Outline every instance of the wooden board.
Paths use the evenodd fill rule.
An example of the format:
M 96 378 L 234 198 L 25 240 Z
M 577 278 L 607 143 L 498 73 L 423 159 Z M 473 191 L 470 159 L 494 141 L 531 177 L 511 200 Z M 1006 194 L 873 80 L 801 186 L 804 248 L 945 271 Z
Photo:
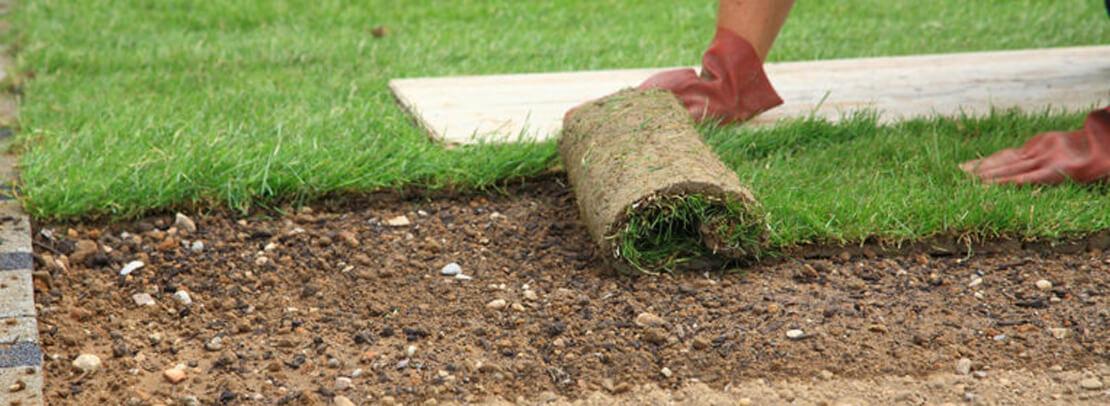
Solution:
M 766 66 L 767 74 L 786 103 L 752 120 L 748 125 L 765 125 L 783 119 L 813 115 L 835 121 L 856 110 L 876 110 L 884 122 L 931 115 L 981 115 L 993 108 L 1019 108 L 1036 112 L 1049 108 L 1076 110 L 1089 109 L 1110 103 L 1110 46 L 1064 48 L 773 63 Z M 480 139 L 497 142 L 547 138 L 557 135 L 564 113 L 575 105 L 637 84 L 663 68 L 622 70 L 402 79 L 391 80 L 390 87 L 400 102 L 433 137 L 452 144 L 473 143 Z

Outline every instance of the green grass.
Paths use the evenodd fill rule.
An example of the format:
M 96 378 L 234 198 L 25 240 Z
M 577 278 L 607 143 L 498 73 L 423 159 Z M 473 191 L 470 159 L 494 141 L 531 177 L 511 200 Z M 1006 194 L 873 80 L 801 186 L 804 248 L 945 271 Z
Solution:
M 626 220 L 612 238 L 617 239 L 616 256 L 629 265 L 631 269 L 643 273 L 671 272 L 715 252 L 727 251 L 729 258 L 756 259 L 761 253 L 766 237 L 762 211 L 757 207 L 750 207 L 738 201 L 718 201 L 699 194 L 674 196 L 657 196 L 641 202 L 634 208 L 629 207 Z M 711 241 L 720 241 L 720 247 L 710 247 L 707 238 Z
M 398 1 L 94 1 L 27 0 L 18 2 L 12 21 L 20 67 L 35 74 L 25 85 L 21 117 L 23 197 L 27 210 L 41 220 L 96 216 L 125 217 L 177 207 L 225 205 L 239 210 L 330 193 L 404 187 L 487 187 L 505 178 L 537 174 L 557 162 L 553 145 L 480 146 L 445 150 L 428 141 L 395 104 L 385 85 L 390 78 L 403 77 L 682 65 L 695 63 L 713 31 L 714 1 Z M 961 177 L 954 165 L 960 160 L 1019 143 L 1037 131 L 1080 127 L 1081 114 L 1020 115 L 1003 114 L 982 120 L 925 120 L 881 129 L 865 118 L 836 126 L 805 121 L 762 132 L 739 128 L 705 131 L 713 146 L 753 189 L 769 213 L 772 243 L 859 239 L 872 234 L 897 240 L 945 232 L 1050 236 L 1106 228 L 1110 216 L 1103 190 L 1072 186 L 1050 189 L 982 188 Z M 773 61 L 1110 43 L 1110 25 L 1100 0 L 942 1 L 847 0 L 799 2 L 770 57 Z M 373 26 L 387 25 L 393 34 L 377 40 L 369 32 Z

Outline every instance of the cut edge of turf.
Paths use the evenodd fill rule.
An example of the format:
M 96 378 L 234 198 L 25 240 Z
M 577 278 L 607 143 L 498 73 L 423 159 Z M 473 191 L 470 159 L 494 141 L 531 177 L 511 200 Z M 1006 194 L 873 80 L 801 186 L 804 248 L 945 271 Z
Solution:
M 734 259 L 759 259 L 767 241 L 766 235 L 767 229 L 762 212 L 758 205 L 701 194 L 682 195 L 652 195 L 627 208 L 623 221 L 613 226 L 614 231 L 608 237 L 616 240 L 614 258 L 627 264 L 635 271 L 646 274 L 671 273 L 682 269 L 704 267 L 706 260 L 725 258 Z

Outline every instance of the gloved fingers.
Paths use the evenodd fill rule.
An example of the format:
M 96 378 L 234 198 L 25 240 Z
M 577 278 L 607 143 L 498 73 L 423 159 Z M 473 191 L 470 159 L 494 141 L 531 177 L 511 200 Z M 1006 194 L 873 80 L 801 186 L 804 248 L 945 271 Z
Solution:
M 1005 178 L 1033 171 L 1045 167 L 1047 162 L 1046 157 L 1033 157 L 1035 158 L 1015 160 L 1003 165 L 997 166 L 987 170 L 982 170 L 976 173 L 979 178 L 988 181 L 994 179 L 998 179 Z
M 988 183 L 997 184 L 1026 185 L 1034 184 L 1053 185 L 1062 183 L 1069 178 L 1062 169 L 1053 166 L 1049 166 L 1026 172 L 1015 174 L 1010 176 L 984 180 Z
M 963 163 L 961 167 L 964 171 L 977 176 L 980 173 L 994 169 L 1024 158 L 1016 149 L 1004 149 L 984 158 Z
M 657 88 L 669 90 L 677 94 L 691 84 L 700 81 L 694 69 L 688 68 L 683 69 L 679 69 L 664 71 L 651 76 L 640 85 L 639 89 L 644 90 Z

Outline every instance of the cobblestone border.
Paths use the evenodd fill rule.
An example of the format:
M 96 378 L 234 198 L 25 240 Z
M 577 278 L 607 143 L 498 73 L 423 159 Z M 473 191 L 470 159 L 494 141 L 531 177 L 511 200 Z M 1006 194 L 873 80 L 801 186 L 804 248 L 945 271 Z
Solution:
M 39 343 L 33 289 L 32 228 L 28 217 L 24 212 L 14 193 L 17 183 L 17 157 L 8 152 L 14 133 L 11 126 L 15 123 L 17 101 L 14 95 L 0 88 L 0 406 L 15 405 L 25 406 L 43 405 L 43 354 Z M 12 65 L 5 48 L 0 55 L 0 83 L 11 84 L 9 73 Z M 7 14 L 9 1 L 0 0 L 0 14 Z

